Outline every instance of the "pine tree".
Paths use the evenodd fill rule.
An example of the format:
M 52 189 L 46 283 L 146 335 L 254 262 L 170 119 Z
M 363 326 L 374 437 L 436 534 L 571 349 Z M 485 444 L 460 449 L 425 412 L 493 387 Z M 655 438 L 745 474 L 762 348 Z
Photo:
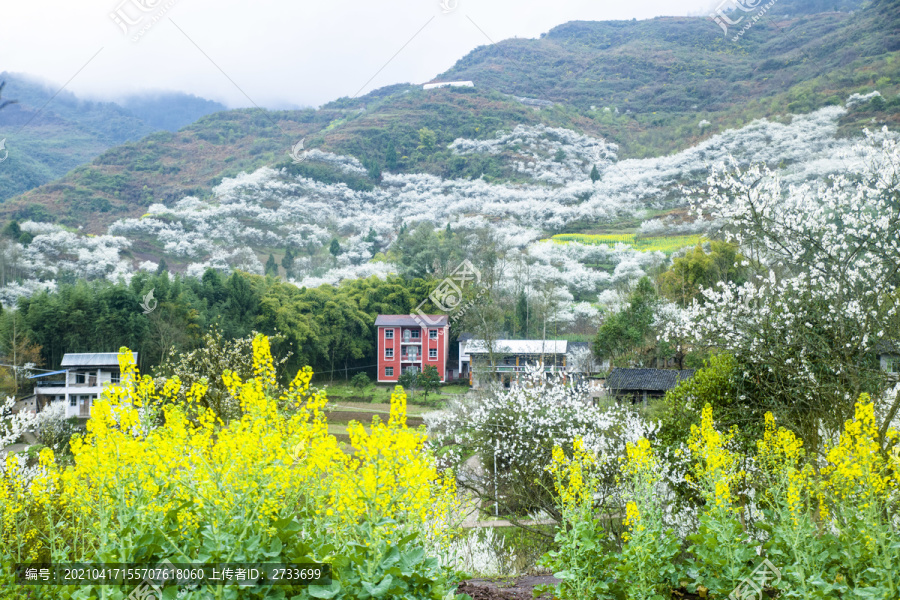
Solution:
M 341 247 L 337 238 L 333 238 L 332 242 L 331 242 L 329 250 L 331 254 L 336 258 L 342 251 Z
M 158 275 L 168 271 L 170 269 L 169 268 L 164 258 L 160 260 L 156 273 Z
M 270 255 L 265 265 L 265 275 L 276 275 L 277 277 L 278 271 L 278 267 L 273 254 Z
M 527 297 L 524 291 L 521 291 L 517 299 L 516 306 L 516 322 L 519 335 L 524 338 L 528 336 L 528 306 Z
M 295 260 L 295 256 L 290 248 L 288 248 L 281 262 L 281 266 L 285 269 L 286 273 L 290 273 L 293 268 Z
M 385 166 L 387 170 L 392 171 L 396 169 L 398 165 L 398 155 L 395 148 L 393 141 L 389 141 L 385 156 Z
M 590 173 L 590 178 L 592 182 L 596 183 L 601 177 L 597 168 L 596 164 L 594 164 L 592 169 Z

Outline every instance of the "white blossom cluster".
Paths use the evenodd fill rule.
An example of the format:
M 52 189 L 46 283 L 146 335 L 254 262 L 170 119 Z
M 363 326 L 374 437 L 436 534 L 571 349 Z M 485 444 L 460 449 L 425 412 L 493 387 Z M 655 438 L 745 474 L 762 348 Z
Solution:
M 530 365 L 520 376 L 520 382 L 509 389 L 493 389 L 478 398 L 477 402 L 463 402 L 444 413 L 425 419 L 430 435 L 441 444 L 452 443 L 460 451 L 472 451 L 482 456 L 494 453 L 521 469 L 540 470 L 549 464 L 553 446 L 559 446 L 570 449 L 577 437 L 582 440 L 586 448 L 601 457 L 617 457 L 624 452 L 624 443 L 650 435 L 656 427 L 624 409 L 614 408 L 601 409 L 592 404 L 586 389 L 567 384 L 560 378 L 546 379 L 541 365 Z
M 638 277 L 664 259 L 660 254 L 643 254 L 630 249 L 535 242 L 548 233 L 563 231 L 573 223 L 601 223 L 639 216 L 647 209 L 663 209 L 687 203 L 681 186 L 704 180 L 712 164 L 730 159 L 741 165 L 760 163 L 785 166 L 780 174 L 786 183 L 798 183 L 859 168 L 866 158 L 843 140 L 836 140 L 837 121 L 846 111 L 841 107 L 829 107 L 784 124 L 763 120 L 717 134 L 697 146 L 669 156 L 618 161 L 614 144 L 559 128 L 521 126 L 490 140 L 457 140 L 450 146 L 457 154 L 491 153 L 522 162 L 522 168 L 533 173 L 533 184 L 489 183 L 481 179 L 447 179 L 422 173 L 386 174 L 372 190 L 353 190 L 343 183 L 328 184 L 266 167 L 223 180 L 206 199 L 188 196 L 170 206 L 153 203 L 144 217 L 118 220 L 103 236 L 85 236 L 52 224 L 26 223 L 23 228 L 35 237 L 27 247 L 13 241 L 0 248 L 6 265 L 14 265 L 0 293 L 3 302 L 47 286 L 67 272 L 90 278 L 125 279 L 138 270 L 151 270 L 158 259 L 186 267 L 186 273 L 197 276 L 209 267 L 226 271 L 236 268 L 260 274 L 269 253 L 291 249 L 296 258 L 292 274 L 301 286 L 396 271 L 388 264 L 368 265 L 375 252 L 388 248 L 401 225 L 427 221 L 442 229 L 449 222 L 455 231 L 490 226 L 504 245 L 517 251 L 544 273 L 543 278 L 567 286 L 570 293 L 581 298 Z M 330 164 L 347 173 L 361 176 L 366 171 L 357 159 L 311 149 L 306 160 Z M 647 233 L 687 233 L 703 226 L 651 221 L 641 230 Z M 135 243 L 163 250 L 159 257 L 123 257 Z M 333 238 L 340 238 L 342 252 L 335 258 L 326 249 Z M 587 173 L 596 164 L 602 178 L 594 184 Z M 597 268 L 598 264 L 612 265 L 612 273 Z
M 359 160 L 351 156 L 339 155 L 329 152 L 322 151 L 318 149 L 312 149 L 305 152 L 306 160 L 313 162 L 320 162 L 333 165 L 339 168 L 344 173 L 366 176 L 368 172 Z
M 381 262 L 373 262 L 364 264 L 349 266 L 330 270 L 321 277 L 306 277 L 295 282 L 298 286 L 310 288 L 314 288 L 325 284 L 336 285 L 341 281 L 347 279 L 365 279 L 374 275 L 383 278 L 397 273 L 396 266 L 391 263 Z
M 479 154 L 500 154 L 505 151 L 511 153 L 516 172 L 527 174 L 537 181 L 558 185 L 575 180 L 582 180 L 595 164 L 601 165 L 616 159 L 617 146 L 596 138 L 582 135 L 568 129 L 548 127 L 540 124 L 533 126 L 519 125 L 510 133 L 500 132 L 491 140 L 475 140 L 459 138 L 448 146 L 456 155 Z M 557 154 L 566 156 L 561 160 L 557 160 Z
M 897 269 L 900 264 L 900 206 L 896 200 L 900 191 L 900 147 L 886 129 L 879 134 L 867 134 L 867 140 L 854 149 L 856 168 L 815 184 L 789 185 L 779 174 L 758 166 L 732 172 L 718 167 L 709 178 L 708 192 L 692 204 L 699 215 L 710 215 L 727 223 L 722 232 L 765 266 L 766 271 L 742 285 L 721 282 L 716 289 L 703 289 L 704 300 L 677 314 L 670 310 L 664 339 L 688 339 L 702 345 L 713 345 L 774 368 L 777 364 L 794 370 L 811 391 L 817 387 L 816 373 L 821 367 L 804 341 L 818 338 L 843 341 L 850 356 L 872 351 L 879 342 L 887 341 L 888 324 L 896 320 Z M 796 357 L 773 356 L 773 347 L 795 346 Z M 770 345 L 771 339 L 779 339 L 780 345 Z M 846 367 L 835 365 L 839 374 Z
M 883 96 L 877 90 L 866 94 L 854 93 L 848 97 L 844 105 L 849 108 L 858 105 L 865 104 L 877 97 Z
M 13 304 L 20 296 L 29 296 L 38 291 L 55 289 L 57 280 L 64 275 L 89 279 L 129 280 L 134 270 L 131 261 L 122 257 L 122 252 L 130 248 L 132 242 L 124 237 L 112 235 L 85 236 L 56 225 L 27 221 L 21 224 L 21 229 L 34 237 L 28 245 L 12 241 L 0 242 L 0 263 L 3 269 L 5 284 L 0 289 L 0 301 L 7 306 Z
M 0 451 L 16 443 L 27 432 L 34 432 L 42 427 L 57 425 L 65 420 L 65 408 L 64 403 L 54 404 L 39 413 L 23 410 L 12 414 L 16 401 L 15 397 L 8 397 L 0 403 L 0 415 L 11 414 L 0 421 Z M 26 466 L 27 457 L 23 451 L 15 454 L 13 459 L 17 464 L 18 479 L 28 487 L 35 477 L 43 472 L 43 467 L 35 466 Z M 6 472 L 7 466 L 7 456 L 0 456 L 0 471 Z

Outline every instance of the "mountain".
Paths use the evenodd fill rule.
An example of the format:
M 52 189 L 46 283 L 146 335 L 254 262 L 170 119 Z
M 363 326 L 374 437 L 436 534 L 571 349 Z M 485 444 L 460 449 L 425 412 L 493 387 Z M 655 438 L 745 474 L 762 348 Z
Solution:
M 141 139 L 161 129 L 175 130 L 194 121 L 203 115 L 225 109 L 223 105 L 185 94 L 177 93 L 129 97 L 124 104 L 81 100 L 69 91 L 55 89 L 47 84 L 22 75 L 0 72 L 0 81 L 5 81 L 4 97 L 19 101 L 0 112 L 0 138 L 5 139 L 9 155 L 0 168 L 0 201 L 22 193 L 59 178 L 79 166 L 87 163 L 110 148 Z
M 841 135 L 859 136 L 863 126 L 875 123 L 896 126 L 900 120 L 897 94 L 900 89 L 900 35 L 895 0 L 864 5 L 849 0 L 781 2 L 734 42 L 707 17 L 671 17 L 640 21 L 574 22 L 559 26 L 538 39 L 514 39 L 476 49 L 435 80 L 473 80 L 476 88 L 445 88 L 427 91 L 411 84 L 388 86 L 357 99 L 341 98 L 315 111 L 227 111 L 204 117 L 178 133 L 159 133 L 115 147 L 60 179 L 12 199 L 1 208 L 5 218 L 52 220 L 98 233 L 119 216 L 142 214 L 150 202 L 171 203 L 186 195 L 206 195 L 222 178 L 267 165 L 286 164 L 289 149 L 303 138 L 306 147 L 356 157 L 372 172 L 423 172 L 446 177 L 485 177 L 491 181 L 517 181 L 516 173 L 493 156 L 458 157 L 446 148 L 456 138 L 489 139 L 498 131 L 525 124 L 564 127 L 618 144 L 620 158 L 661 156 L 696 145 L 716 133 L 762 118 L 782 120 L 826 106 L 841 106 L 851 94 L 879 90 L 883 100 L 846 114 L 839 123 Z M 122 137 L 141 130 L 137 122 L 113 128 L 114 118 L 104 125 Z M 85 154 L 65 160 L 59 170 L 73 167 Z M 121 121 L 134 117 L 115 113 Z M 425 145 L 419 131 L 427 129 Z
M 684 218 L 684 186 L 700 185 L 718 162 L 765 163 L 793 182 L 821 181 L 831 174 L 858 169 L 860 152 L 844 157 L 866 128 L 897 127 L 900 116 L 900 45 L 897 0 L 861 5 L 849 3 L 818 13 L 813 2 L 786 3 L 767 17 L 726 37 L 709 18 L 663 18 L 644 21 L 566 23 L 536 40 L 509 40 L 473 51 L 436 80 L 471 79 L 476 86 L 426 90 L 412 83 L 388 86 L 356 99 L 340 98 L 316 110 L 231 110 L 207 115 L 176 132 L 164 131 L 116 146 L 60 179 L 10 199 L 0 207 L 3 216 L 22 222 L 8 228 L 2 251 L 2 301 L 78 277 L 115 279 L 165 263 L 173 270 L 199 276 L 207 268 L 263 273 L 265 262 L 304 286 L 400 270 L 411 243 L 424 258 L 435 241 L 430 226 L 471 235 L 483 230 L 521 253 L 535 268 L 566 283 L 571 296 L 583 301 L 665 259 L 664 254 L 606 247 L 608 240 L 589 236 L 614 233 L 697 234 L 703 230 Z M 587 234 L 596 244 L 538 242 L 544 237 L 568 233 Z
M 193 95 L 176 92 L 145 94 L 128 97 L 119 102 L 121 106 L 148 125 L 157 130 L 165 130 L 174 132 L 204 116 L 216 112 L 223 111 L 226 107 L 220 103 L 204 99 Z

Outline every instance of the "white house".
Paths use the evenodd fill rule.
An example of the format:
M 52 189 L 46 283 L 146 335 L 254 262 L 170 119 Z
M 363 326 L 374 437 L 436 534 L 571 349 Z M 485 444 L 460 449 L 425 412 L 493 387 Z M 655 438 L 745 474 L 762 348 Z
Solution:
M 66 417 L 77 417 L 88 418 L 94 401 L 100 396 L 104 387 L 120 382 L 120 370 L 118 362 L 118 353 L 66 353 L 61 362 L 61 370 L 35 375 L 30 378 L 36 380 L 35 393 L 37 406 L 42 407 L 55 402 L 65 402 L 66 410 Z M 134 357 L 136 361 L 139 355 L 135 353 Z

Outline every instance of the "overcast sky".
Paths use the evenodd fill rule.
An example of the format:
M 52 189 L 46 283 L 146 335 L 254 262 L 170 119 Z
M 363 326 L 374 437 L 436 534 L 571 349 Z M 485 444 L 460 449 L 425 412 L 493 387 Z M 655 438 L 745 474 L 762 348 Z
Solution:
M 633 0 L 629 2 L 560 0 L 271 0 L 1 0 L 0 11 L 0 70 L 34 75 L 83 97 L 110 99 L 151 90 L 179 90 L 222 102 L 230 107 L 258 106 L 267 107 L 317 106 L 341 96 L 353 96 L 392 83 L 429 81 L 476 47 L 516 36 L 533 38 L 559 24 L 574 20 L 644 19 L 662 15 L 697 15 L 709 13 L 711 0 Z M 712 22 L 710 35 L 717 34 Z

